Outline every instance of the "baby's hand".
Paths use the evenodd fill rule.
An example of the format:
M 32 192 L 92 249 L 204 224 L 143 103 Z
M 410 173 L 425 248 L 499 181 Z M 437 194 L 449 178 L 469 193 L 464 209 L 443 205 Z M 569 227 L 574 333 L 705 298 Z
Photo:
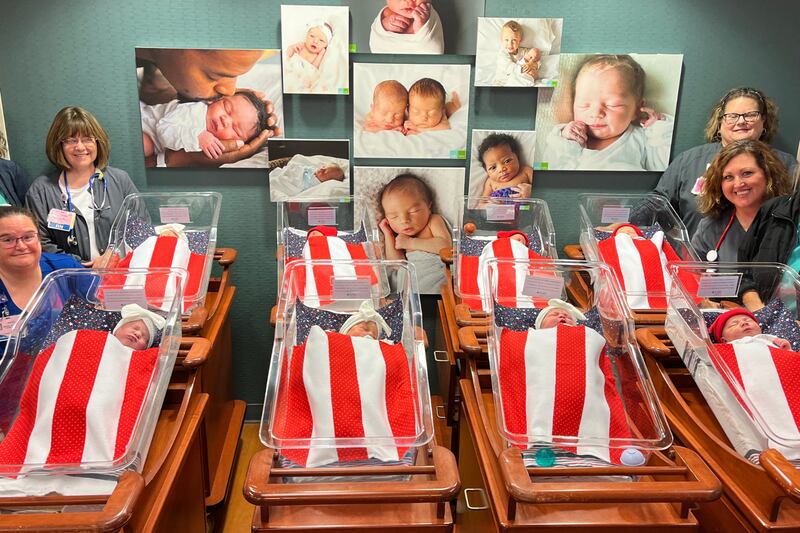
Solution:
M 296 43 L 288 48 L 288 57 L 291 58 L 295 53 L 299 53 L 303 48 L 303 43 Z
M 532 188 L 531 184 L 525 183 L 521 183 L 513 187 L 517 192 L 509 196 L 512 198 L 529 198 L 531 193 Z
M 225 152 L 223 143 L 218 139 L 209 131 L 203 131 L 198 137 L 200 147 L 203 153 L 210 159 L 216 159 Z
M 415 8 L 412 13 L 413 23 L 412 28 L 415 33 L 421 29 L 430 18 L 430 5 L 428 2 L 424 2 Z
M 780 338 L 777 338 L 772 341 L 774 345 L 780 349 L 787 350 L 791 351 L 791 344 L 788 340 Z
M 412 251 L 412 237 L 402 234 L 398 234 L 395 238 L 395 249 L 399 250 Z
M 446 115 L 449 119 L 456 111 L 461 108 L 461 103 L 460 98 L 456 90 L 451 91 L 451 97 L 450 101 L 445 104 Z
M 585 123 L 581 121 L 572 121 L 565 125 L 561 132 L 563 138 L 577 142 L 582 147 L 586 148 L 587 138 L 587 128 Z
M 414 125 L 410 120 L 406 120 L 404 123 L 403 128 L 405 131 L 404 135 L 413 135 L 421 133 L 421 131 L 417 129 Z
M 413 20 L 394 13 L 393 13 L 388 16 L 381 19 L 381 23 L 384 29 L 387 31 L 395 33 L 405 33 L 405 32 Z
M 641 121 L 641 125 L 643 128 L 647 128 L 659 120 L 663 120 L 665 118 L 664 115 L 659 113 L 652 108 L 643 106 L 639 109 L 643 115 L 647 115 L 645 119 Z
M 379 229 L 383 232 L 386 237 L 389 237 L 394 238 L 394 234 L 391 228 L 387 219 L 383 218 L 379 223 Z

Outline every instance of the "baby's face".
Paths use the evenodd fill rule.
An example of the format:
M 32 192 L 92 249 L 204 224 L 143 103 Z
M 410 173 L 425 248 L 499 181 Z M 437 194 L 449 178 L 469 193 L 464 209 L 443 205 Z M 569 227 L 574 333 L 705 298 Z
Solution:
M 346 331 L 345 335 L 357 337 L 369 337 L 373 339 L 378 339 L 379 331 L 377 324 L 373 321 L 364 321 L 356 324 Z
M 570 313 L 563 309 L 555 309 L 547 313 L 540 326 L 539 329 L 545 329 L 555 327 L 560 324 L 563 324 L 575 326 L 576 324 L 575 320 Z
M 435 96 L 422 96 L 417 94 L 409 95 L 409 119 L 415 127 L 430 128 L 439 124 L 445 116 L 445 110 L 443 105 L 441 99 Z
M 421 4 L 430 0 L 387 0 L 386 4 L 388 9 L 393 12 L 408 18 L 411 18 L 414 9 Z
M 511 240 L 514 240 L 521 243 L 526 246 L 528 245 L 524 236 L 519 234 L 515 234 L 510 237 Z
M 522 39 L 522 35 L 519 33 L 514 31 L 509 28 L 503 28 L 501 32 L 501 41 L 504 49 L 507 53 L 512 54 L 516 53 L 521 43 Z
M 224 97 L 209 104 L 206 115 L 206 129 L 220 140 L 240 140 L 245 141 L 256 134 L 258 123 L 258 114 L 256 109 L 246 97 L 241 95 Z
M 397 191 L 384 196 L 382 203 L 382 208 L 392 230 L 397 234 L 401 234 L 413 237 L 419 233 L 427 226 L 431 213 L 431 208 L 423 199 L 418 196 L 405 191 Z
M 617 230 L 617 234 L 624 234 L 628 235 L 632 238 L 636 238 L 640 237 L 636 231 L 635 230 L 635 229 L 629 226 L 622 226 Z
M 761 334 L 761 329 L 757 322 L 747 315 L 736 315 L 726 321 L 725 326 L 723 327 L 721 336 L 723 342 L 731 342 L 747 336 L 752 336 Z
M 589 136 L 601 140 L 614 139 L 622 135 L 634 119 L 638 116 L 640 104 L 630 90 L 624 77 L 620 75 L 618 69 L 597 65 L 581 72 L 576 80 L 575 97 L 573 106 L 574 120 L 585 122 Z
M 510 181 L 519 174 L 520 169 L 520 165 L 518 157 L 506 143 L 486 150 L 483 155 L 483 162 L 489 179 L 496 182 L 503 183 Z
M 315 231 L 308 232 L 307 235 L 307 239 L 309 239 L 313 237 L 323 237 L 325 236 L 322 232 L 318 230 L 313 230 Z
M 149 343 L 149 332 L 143 320 L 137 320 L 123 324 L 114 335 L 122 344 L 135 350 L 143 350 L 147 348 Z
M 326 36 L 319 27 L 316 26 L 309 29 L 306 35 L 304 45 L 307 50 L 315 54 L 317 54 L 328 47 L 328 41 Z
M 374 98 L 371 110 L 373 120 L 382 123 L 383 128 L 388 129 L 392 129 L 402 126 L 405 119 L 405 112 L 407 103 L 405 99 L 393 96 L 379 95 Z

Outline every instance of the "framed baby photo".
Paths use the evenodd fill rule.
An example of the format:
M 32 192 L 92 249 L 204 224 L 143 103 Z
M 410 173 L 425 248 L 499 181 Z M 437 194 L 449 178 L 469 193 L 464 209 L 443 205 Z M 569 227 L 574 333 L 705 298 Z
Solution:
M 683 54 L 632 54 L 561 54 L 560 69 L 560 82 L 555 89 L 539 89 L 536 110 L 537 141 L 535 169 L 566 170 L 662 171 L 667 167 L 671 150 Z
M 475 20 L 484 15 L 484 0 L 342 0 L 340 5 L 349 6 L 353 23 L 352 52 L 382 54 L 448 54 L 471 55 L 475 53 Z
M 271 202 L 284 201 L 290 198 L 309 198 L 340 197 L 350 194 L 349 140 L 269 139 L 268 144 L 268 152 L 270 156 L 269 186 Z
M 493 130 L 473 129 L 470 156 L 470 167 L 468 192 L 469 196 L 489 196 L 497 198 L 528 198 L 532 196 L 534 155 L 536 135 L 536 131 L 514 130 Z
M 347 7 L 328 6 L 281 5 L 281 35 L 283 86 L 284 93 L 349 94 L 349 23 Z
M 2 99 L 0 95 L 0 159 L 10 159 L 10 151 L 7 134 L 4 115 L 3 110 Z
M 135 48 L 136 67 L 144 158 L 146 167 L 169 167 L 268 168 L 267 139 L 274 136 L 279 137 L 283 131 L 283 111 L 280 51 L 275 49 L 194 49 L 172 48 Z
M 478 22 L 477 35 L 475 86 L 522 87 L 556 87 L 559 80 L 559 67 L 563 19 L 547 18 L 479 18 Z
M 354 103 L 354 157 L 466 159 L 467 122 L 469 114 L 470 65 L 383 64 L 355 63 L 353 69 Z
M 445 277 L 444 265 L 439 256 L 439 249 L 452 246 L 452 226 L 457 222 L 464 186 L 464 168 L 453 168 L 354 167 L 354 193 L 356 200 L 356 212 L 360 212 L 362 203 L 373 227 L 378 227 L 383 245 L 383 256 L 388 259 L 405 259 L 415 266 L 420 294 L 438 294 Z

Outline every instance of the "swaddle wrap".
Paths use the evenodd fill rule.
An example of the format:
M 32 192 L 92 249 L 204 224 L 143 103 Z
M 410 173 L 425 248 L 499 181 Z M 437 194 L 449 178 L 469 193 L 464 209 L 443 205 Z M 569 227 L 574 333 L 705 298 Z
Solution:
M 442 23 L 437 11 L 430 5 L 430 16 L 427 22 L 414 34 L 404 34 L 391 32 L 383 28 L 381 21 L 382 8 L 371 25 L 369 44 L 371 53 L 414 54 L 444 54 L 444 40 Z

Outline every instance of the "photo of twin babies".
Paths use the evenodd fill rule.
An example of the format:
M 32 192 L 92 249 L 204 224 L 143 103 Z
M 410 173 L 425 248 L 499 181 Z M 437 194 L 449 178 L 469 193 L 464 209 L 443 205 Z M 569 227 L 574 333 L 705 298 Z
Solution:
M 561 82 L 556 89 L 539 89 L 536 109 L 537 139 L 535 167 L 552 170 L 664 171 L 669 161 L 682 62 L 682 54 L 561 54 Z
M 354 67 L 354 117 L 355 157 L 457 158 L 462 156 L 466 146 L 466 140 L 469 94 L 469 65 L 413 65 L 356 63 Z
M 496 18 L 479 18 L 477 40 L 475 86 L 505 86 L 509 87 L 544 86 L 556 86 L 559 78 L 559 64 L 563 19 L 545 19 L 523 18 L 516 19 Z
M 348 8 L 335 6 L 315 6 L 281 5 L 281 34 L 283 62 L 284 93 L 348 94 L 349 90 L 349 30 Z

